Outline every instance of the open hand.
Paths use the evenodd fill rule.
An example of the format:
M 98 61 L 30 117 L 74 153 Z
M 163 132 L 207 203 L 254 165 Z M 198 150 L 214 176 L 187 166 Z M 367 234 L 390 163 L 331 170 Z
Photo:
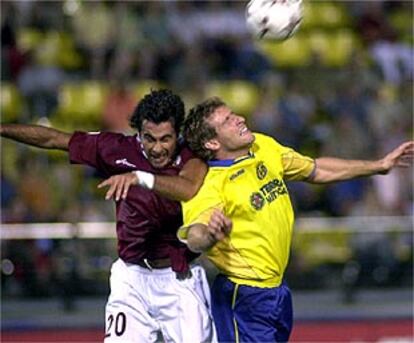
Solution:
M 392 168 L 397 167 L 408 167 L 412 165 L 414 154 L 414 141 L 409 141 L 402 144 L 398 147 L 386 155 L 381 161 L 383 168 L 383 174 L 388 173 Z
M 114 197 L 115 200 L 118 201 L 122 198 L 122 199 L 126 199 L 128 192 L 130 187 L 134 185 L 138 185 L 138 179 L 135 173 L 132 172 L 128 173 L 112 176 L 99 184 L 97 188 L 109 187 L 108 191 L 106 192 L 105 199 L 108 200 Z

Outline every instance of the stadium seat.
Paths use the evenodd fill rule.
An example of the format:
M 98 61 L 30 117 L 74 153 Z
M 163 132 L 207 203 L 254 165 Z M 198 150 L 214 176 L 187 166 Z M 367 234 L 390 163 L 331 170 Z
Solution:
M 13 84 L 2 82 L 0 88 L 0 104 L 1 118 L 2 122 L 9 123 L 16 122 L 20 113 L 23 109 L 23 100 L 17 88 Z
M 0 149 L 1 163 L 1 172 L 7 179 L 12 180 L 19 182 L 15 179 L 17 179 L 19 175 L 18 160 L 21 153 L 18 149 L 22 147 L 9 140 L 3 139 L 1 143 Z
M 72 127 L 83 128 L 86 126 L 92 129 L 96 129 L 100 123 L 100 119 L 108 92 L 108 84 L 96 81 L 83 81 L 64 84 L 59 91 L 59 102 L 57 111 L 51 118 L 52 125 L 57 125 L 62 128 L 63 127 L 68 128 Z
M 301 24 L 300 30 L 303 31 L 314 28 L 318 26 L 320 22 L 320 19 L 317 12 L 317 9 L 314 2 L 306 1 L 303 5 L 303 20 Z
M 400 40 L 412 45 L 414 44 L 414 41 L 412 33 L 413 25 L 413 15 L 412 10 L 408 11 L 404 9 L 399 9 L 390 14 L 389 18 L 392 26 L 398 34 Z
M 36 49 L 36 56 L 40 64 L 47 65 L 52 65 L 59 66 L 66 69 L 74 69 L 79 68 L 82 64 L 82 59 L 75 49 L 73 40 L 70 35 L 64 32 L 54 31 L 50 31 L 46 33 Z
M 309 33 L 309 41 L 312 52 L 320 58 L 322 64 L 327 67 L 341 67 L 348 63 L 355 48 L 359 46 L 359 42 L 354 34 L 349 30 L 344 29 L 331 33 L 324 31 L 314 31 Z
M 304 17 L 302 25 L 302 29 L 306 30 L 309 29 L 319 28 L 330 29 L 335 29 L 344 27 L 348 27 L 350 24 L 350 18 L 348 13 L 345 7 L 341 4 L 333 2 L 323 2 L 319 1 L 313 2 L 307 1 L 304 5 Z
M 320 30 L 315 30 L 311 32 L 310 31 L 308 38 L 310 47 L 312 52 L 322 64 L 326 64 L 327 57 L 329 53 L 330 48 L 329 44 L 330 44 L 329 40 L 328 35 L 329 34 L 324 31 Z
M 19 50 L 24 51 L 24 52 L 33 50 L 38 47 L 38 46 L 44 38 L 44 34 L 38 30 L 37 29 L 29 28 L 25 27 L 27 28 L 21 28 L 21 29 L 17 31 L 16 36 L 17 46 Z
M 259 49 L 263 51 L 275 67 L 280 68 L 291 68 L 304 67 L 310 65 L 311 56 L 311 52 L 307 38 L 307 36 L 303 34 L 298 34 L 290 39 L 283 42 L 274 43 L 276 42 L 265 41 L 259 43 Z
M 234 80 L 230 81 L 218 81 L 209 83 L 206 88 L 206 97 L 218 96 L 224 100 L 236 113 L 240 113 L 248 120 L 252 112 L 257 106 L 259 98 L 259 91 L 256 85 L 244 80 Z
M 331 29 L 336 28 L 347 27 L 350 23 L 349 16 L 344 6 L 334 1 L 330 2 L 316 2 L 318 7 L 317 12 L 320 17 L 321 24 L 325 27 Z

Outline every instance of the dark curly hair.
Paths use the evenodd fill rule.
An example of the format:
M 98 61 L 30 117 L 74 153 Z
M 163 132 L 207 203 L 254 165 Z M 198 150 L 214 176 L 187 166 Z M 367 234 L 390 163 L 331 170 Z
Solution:
M 139 102 L 134 111 L 130 120 L 130 126 L 141 132 L 143 120 L 147 120 L 157 124 L 168 121 L 172 121 L 176 134 L 179 134 L 185 115 L 185 107 L 181 98 L 170 90 L 164 89 L 159 90 L 153 90 L 148 94 Z
M 183 131 L 184 137 L 188 143 L 190 148 L 200 157 L 205 160 L 209 160 L 213 158 L 214 154 L 211 150 L 207 149 L 204 145 L 207 141 L 217 136 L 216 130 L 208 124 L 207 120 L 212 113 L 218 108 L 226 105 L 219 97 L 212 97 L 192 108 L 186 118 L 184 124 L 184 129 Z

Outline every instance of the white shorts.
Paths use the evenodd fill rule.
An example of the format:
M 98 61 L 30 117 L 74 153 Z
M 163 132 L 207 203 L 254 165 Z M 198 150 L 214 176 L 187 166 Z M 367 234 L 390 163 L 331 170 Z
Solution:
M 157 341 L 158 332 L 161 331 L 165 342 L 185 343 L 216 342 L 216 338 L 210 310 L 210 293 L 204 269 L 198 265 L 191 265 L 192 277 L 184 280 L 178 280 L 171 268 L 155 269 L 151 270 L 135 265 L 126 263 L 119 259 L 113 263 L 111 270 L 110 283 L 111 292 L 106 306 L 105 343 L 122 342 L 134 342 L 141 343 Z

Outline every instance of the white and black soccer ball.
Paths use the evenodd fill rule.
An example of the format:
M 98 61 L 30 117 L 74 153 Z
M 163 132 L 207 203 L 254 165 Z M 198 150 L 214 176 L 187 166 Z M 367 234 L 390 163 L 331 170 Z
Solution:
M 298 29 L 302 20 L 303 15 L 302 0 L 250 0 L 246 7 L 246 16 L 247 28 L 256 39 L 276 40 L 285 40 L 292 36 Z

